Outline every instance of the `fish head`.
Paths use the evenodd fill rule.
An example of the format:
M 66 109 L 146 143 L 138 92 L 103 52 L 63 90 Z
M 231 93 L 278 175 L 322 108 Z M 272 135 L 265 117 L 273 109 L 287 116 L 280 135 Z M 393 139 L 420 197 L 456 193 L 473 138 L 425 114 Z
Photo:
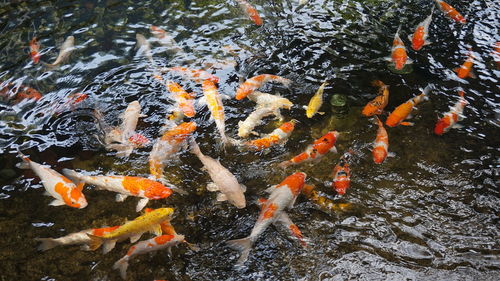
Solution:
M 337 194 L 341 195 L 345 195 L 347 189 L 348 189 L 350 185 L 350 181 L 346 180 L 344 181 L 338 181 L 334 182 L 334 188 L 337 193 Z
M 434 129 L 434 133 L 437 135 L 441 135 L 447 131 L 450 126 L 450 121 L 445 117 L 443 118 L 442 118 L 437 122 L 435 127 Z
M 69 202 L 66 202 L 68 205 L 72 207 L 81 209 L 86 207 L 88 204 L 88 203 L 85 197 L 81 191 L 76 188 L 72 188 L 70 192 Z
M 305 179 L 307 175 L 305 173 L 301 172 L 297 172 L 289 176 L 283 180 L 278 187 L 286 185 L 292 192 L 295 196 L 301 193 L 302 189 L 304 185 Z
M 174 210 L 173 208 L 160 208 L 151 211 L 147 213 L 147 215 L 158 218 L 159 221 L 163 221 L 169 219 L 170 219 L 171 215 L 173 214 Z
M 227 193 L 226 194 L 227 197 L 229 202 L 230 203 L 240 209 L 246 207 L 246 200 L 243 192 L 238 185 L 238 191 L 235 191 Z
M 154 182 L 147 187 L 144 194 L 147 198 L 152 199 L 160 199 L 169 197 L 173 192 L 171 189 L 158 182 Z
M 375 114 L 378 109 L 378 108 L 371 103 L 369 103 L 363 108 L 362 113 L 364 116 L 369 117 L 375 115 Z
M 387 155 L 387 151 L 382 147 L 378 146 L 379 147 L 375 147 L 372 151 L 373 157 L 375 163 L 379 164 L 383 162 Z

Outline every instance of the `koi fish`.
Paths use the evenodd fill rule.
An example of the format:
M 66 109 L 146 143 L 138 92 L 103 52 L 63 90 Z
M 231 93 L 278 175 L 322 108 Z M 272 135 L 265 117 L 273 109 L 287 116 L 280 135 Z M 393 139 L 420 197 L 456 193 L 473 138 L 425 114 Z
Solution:
M 225 134 L 225 123 L 224 108 L 222 102 L 221 96 L 219 94 L 217 87 L 213 82 L 209 80 L 204 80 L 202 86 L 203 92 L 206 103 L 211 113 L 212 118 L 215 122 L 217 128 L 221 137 L 222 142 L 223 146 L 229 144 L 229 140 Z
M 286 141 L 293 131 L 295 126 L 296 121 L 292 119 L 292 121 L 284 123 L 281 126 L 262 138 L 246 142 L 247 146 L 256 150 L 262 150 L 268 148 L 272 146 L 286 142 Z
M 194 117 L 195 113 L 195 111 L 193 101 L 193 95 L 188 93 L 178 84 L 172 81 L 167 81 L 166 85 L 169 91 L 173 94 L 173 98 L 176 102 L 176 108 L 180 109 L 184 115 L 190 118 Z
M 362 114 L 367 117 L 379 114 L 381 114 L 383 110 L 387 105 L 389 100 L 389 86 L 384 84 L 381 80 L 376 80 L 372 82 L 373 87 L 374 86 L 378 86 L 379 88 L 379 96 L 378 96 L 374 99 L 365 105 L 365 106 L 362 111 Z
M 46 251 L 53 248 L 58 246 L 77 245 L 82 245 L 82 250 L 89 250 L 89 244 L 91 240 L 88 235 L 89 234 L 97 236 L 101 236 L 114 230 L 120 226 L 114 226 L 112 227 L 108 227 L 92 229 L 88 229 L 81 231 L 69 234 L 65 236 L 57 238 L 35 238 L 35 241 L 42 243 L 36 248 L 40 251 Z
M 193 80 L 197 83 L 199 83 L 203 81 L 208 80 L 214 83 L 218 83 L 219 82 L 219 78 L 218 77 L 203 70 L 186 68 L 187 67 L 171 67 L 169 68 L 163 68 L 162 71 L 163 72 L 169 71 L 178 73 L 182 75 L 185 79 Z
M 390 127 L 394 127 L 398 125 L 411 126 L 415 125 L 411 122 L 404 122 L 408 117 L 416 105 L 423 101 L 423 100 L 428 99 L 427 96 L 433 85 L 429 84 L 423 91 L 422 94 L 410 99 L 406 102 L 398 106 L 388 117 L 385 124 Z
M 464 79 L 467 77 L 476 78 L 476 77 L 472 71 L 472 69 L 474 62 L 474 57 L 473 53 L 471 49 L 469 49 L 468 57 L 467 58 L 463 65 L 458 68 L 455 68 L 454 70 L 459 78 Z
M 82 93 L 75 93 L 70 95 L 69 95 L 64 102 L 55 109 L 54 113 L 55 115 L 59 115 L 64 112 L 66 111 L 73 110 L 81 103 L 86 100 L 89 96 L 88 94 Z
M 141 211 L 150 200 L 155 200 L 167 198 L 173 193 L 171 189 L 160 183 L 146 178 L 129 176 L 88 176 L 69 169 L 63 169 L 63 174 L 77 182 L 81 182 L 93 185 L 101 189 L 107 190 L 118 193 L 116 196 L 116 202 L 122 202 L 129 196 L 133 196 L 142 198 L 138 203 L 136 209 L 137 212 Z
M 435 0 L 436 3 L 442 12 L 448 16 L 450 18 L 457 22 L 464 24 L 466 23 L 466 19 L 457 11 L 450 5 L 443 1 L 439 0 Z
M 431 44 L 432 43 L 427 40 L 429 32 L 429 27 L 432 20 L 433 10 L 434 12 L 434 7 L 433 5 L 431 12 L 431 13 L 425 20 L 418 24 L 415 31 L 413 35 L 409 35 L 408 38 L 412 43 L 412 48 L 416 51 L 420 50 L 423 46 Z
M 159 40 L 162 45 L 166 47 L 170 50 L 174 52 L 176 52 L 183 53 L 183 49 L 181 48 L 170 34 L 161 28 L 153 25 L 151 25 L 150 30 L 153 35 Z
M 270 81 L 277 82 L 281 83 L 287 87 L 291 84 L 291 80 L 276 75 L 266 74 L 262 74 L 253 77 L 247 80 L 237 88 L 235 99 L 240 100 L 246 97 L 262 86 L 264 84 Z
M 389 61 L 392 61 L 396 70 L 402 70 L 406 64 L 410 64 L 414 62 L 407 56 L 407 54 L 406 49 L 403 42 L 400 37 L 399 34 L 401 27 L 401 25 L 400 25 L 394 37 L 393 44 L 391 51 L 391 57 L 385 58 Z
M 306 117 L 311 118 L 317 113 L 322 115 L 325 112 L 318 112 L 323 102 L 323 96 L 324 88 L 329 84 L 325 81 L 319 88 L 315 94 L 311 99 L 309 102 L 308 106 L 305 106 L 306 112 Z
M 314 191 L 314 186 L 305 184 L 303 188 L 302 193 L 310 200 L 316 204 L 322 209 L 326 211 L 336 212 L 340 212 L 347 211 L 353 208 L 351 203 L 336 203 L 325 196 L 321 196 L 315 189 Z
M 39 62 L 41 55 L 39 51 L 40 47 L 40 43 L 38 42 L 36 37 L 33 37 L 32 40 L 30 40 L 29 44 L 30 48 L 30 55 L 34 63 L 35 64 L 37 64 Z
M 173 213 L 174 209 L 170 208 L 160 208 L 144 214 L 131 221 L 129 221 L 110 232 L 99 236 L 87 234 L 91 240 L 89 247 L 93 251 L 97 249 L 103 244 L 103 253 L 106 254 L 114 248 L 117 241 L 125 240 L 129 238 L 131 243 L 134 243 L 139 240 L 142 234 L 149 231 L 157 235 L 161 235 L 162 232 L 160 224 L 165 221 L 170 219 Z
M 173 157 L 174 154 L 180 151 L 181 148 L 185 145 L 185 141 L 187 137 L 195 131 L 196 127 L 196 122 L 184 122 L 169 130 L 165 131 L 161 138 L 156 141 L 149 156 L 149 163 L 150 173 L 155 179 L 160 181 L 164 181 L 163 176 L 163 170 L 167 160 Z
M 319 159 L 329 152 L 337 153 L 337 148 L 336 150 L 335 143 L 339 134 L 337 131 L 330 131 L 320 138 L 315 140 L 313 144 L 308 146 L 305 151 L 289 160 L 283 162 L 279 164 L 282 168 L 292 165 L 311 161 Z
M 170 250 L 170 248 L 184 242 L 185 238 L 184 235 L 165 235 L 157 236 L 148 240 L 142 241 L 132 246 L 129 250 L 126 255 L 119 260 L 113 265 L 113 269 L 119 270 L 120 276 L 124 279 L 126 279 L 126 274 L 127 270 L 130 260 L 136 256 L 147 253 L 161 250 L 166 249 Z
M 72 51 L 75 49 L 74 44 L 74 37 L 72 36 L 68 36 L 61 46 L 59 54 L 54 62 L 50 64 L 46 64 L 48 65 L 46 66 L 53 67 L 57 66 L 66 61 L 69 57 Z
M 378 164 L 380 164 L 384 161 L 388 154 L 389 139 L 388 136 L 387 132 L 383 125 L 383 124 L 377 116 L 376 117 L 375 115 L 378 126 L 377 134 L 373 147 L 372 153 L 374 162 Z
M 459 91 L 459 101 L 452 107 L 451 107 L 449 112 L 445 113 L 443 117 L 439 119 L 434 129 L 435 134 L 441 135 L 447 132 L 450 128 L 454 128 L 461 127 L 457 123 L 461 118 L 464 108 L 468 103 L 465 99 L 463 91 Z
M 492 53 L 493 58 L 497 65 L 497 68 L 500 68 L 500 41 L 499 41 L 497 42 L 496 43 L 494 49 Z
M 253 131 L 254 128 L 262 123 L 262 119 L 267 116 L 269 116 L 275 114 L 275 110 L 273 108 L 265 107 L 259 107 L 254 111 L 243 121 L 239 121 L 238 124 L 238 136 L 242 138 L 247 138 L 250 134 L 259 135 L 259 134 Z
M 103 142 L 107 150 L 117 150 L 117 157 L 128 157 L 132 152 L 134 148 L 142 146 L 150 141 L 147 138 L 135 132 L 138 121 L 138 118 L 147 116 L 140 113 L 141 107 L 138 101 L 132 101 L 127 107 L 124 113 L 119 116 L 122 121 L 120 127 L 110 128 L 103 123 L 101 114 L 97 111 L 95 112 L 96 118 L 105 134 Z
M 263 22 L 259 15 L 257 11 L 251 4 L 244 0 L 236 0 L 240 6 L 241 8 L 254 23 L 259 26 L 263 24 Z
M 246 204 L 244 193 L 246 191 L 246 187 L 238 182 L 235 176 L 226 168 L 220 164 L 220 162 L 202 153 L 197 143 L 193 139 L 191 142 L 191 153 L 195 154 L 202 163 L 213 182 L 207 185 L 207 190 L 212 191 L 221 191 L 217 196 L 217 201 L 227 201 L 238 208 L 244 208 Z
M 258 219 L 248 237 L 241 239 L 227 241 L 228 246 L 241 252 L 241 255 L 237 263 L 238 265 L 242 265 L 248 258 L 252 246 L 258 238 L 267 228 L 270 224 L 276 222 L 284 212 L 285 208 L 292 208 L 297 197 L 301 192 L 304 185 L 306 174 L 301 172 L 297 172 L 287 177 L 279 184 L 268 189 L 270 193 L 269 199 L 262 202 L 262 208 Z
M 340 159 L 338 164 L 334 167 L 333 172 L 333 177 L 332 188 L 340 195 L 345 195 L 346 191 L 350 186 L 350 170 L 348 161 L 349 161 L 352 155 L 351 151 L 344 153 Z
M 279 96 L 261 92 L 257 91 L 256 91 L 249 95 L 248 94 L 248 98 L 253 101 L 257 103 L 257 107 L 265 107 L 272 108 L 276 111 L 275 115 L 281 119 L 282 119 L 279 109 L 284 108 L 290 110 L 293 105 L 293 103 L 289 100 L 285 98 Z
M 136 39 L 137 43 L 136 47 L 138 48 L 138 54 L 144 54 L 149 61 L 154 65 L 154 61 L 150 45 L 149 41 L 144 37 L 144 35 L 137 33 L 136 34 Z
M 68 206 L 81 209 L 86 207 L 88 203 L 82 191 L 83 187 L 82 183 L 77 186 L 70 180 L 54 170 L 33 161 L 20 152 L 18 152 L 19 156 L 24 162 L 19 165 L 19 168 L 24 169 L 31 169 L 40 179 L 46 191 L 45 195 L 49 195 L 55 198 L 49 205 L 54 206 L 68 205 Z

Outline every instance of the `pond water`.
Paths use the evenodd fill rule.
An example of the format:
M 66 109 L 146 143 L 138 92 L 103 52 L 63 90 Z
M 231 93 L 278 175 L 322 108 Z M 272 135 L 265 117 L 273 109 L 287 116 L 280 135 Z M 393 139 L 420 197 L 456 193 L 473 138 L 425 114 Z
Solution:
M 285 120 L 299 120 L 288 142 L 263 153 L 233 149 L 217 150 L 218 133 L 206 107 L 197 105 L 196 136 L 203 152 L 218 159 L 246 185 L 247 208 L 241 209 L 216 201 L 216 194 L 205 189 L 210 179 L 195 156 L 185 151 L 164 170 L 169 181 L 187 191 L 188 195 L 175 194 L 165 200 L 151 201 L 147 207 L 175 207 L 174 227 L 202 249 L 196 253 L 183 244 L 173 249 L 170 258 L 165 250 L 133 259 L 128 270 L 127 280 L 497 280 L 500 273 L 499 106 L 499 68 L 492 54 L 495 43 L 499 41 L 500 1 L 448 1 L 467 18 L 466 24 L 455 23 L 436 8 L 430 28 L 430 44 L 418 52 L 411 50 L 407 36 L 429 14 L 434 2 L 429 0 L 387 1 L 378 0 L 309 1 L 299 9 L 297 1 L 252 1 L 265 23 L 259 27 L 247 18 L 236 1 L 15 1 L 0 2 L 0 83 L 29 86 L 43 95 L 39 100 L 19 99 L 4 91 L 0 97 L 0 237 L 0 280 L 122 280 L 112 264 L 126 253 L 131 244 L 121 242 L 109 253 L 81 251 L 77 246 L 59 247 L 39 253 L 35 237 L 57 237 L 92 227 L 121 224 L 138 216 L 135 211 L 136 197 L 115 203 L 113 193 L 86 186 L 84 192 L 89 204 L 85 209 L 48 206 L 52 198 L 45 196 L 39 178 L 32 172 L 16 168 L 18 148 L 39 163 L 44 163 L 59 171 L 65 167 L 100 174 L 148 176 L 148 157 L 152 144 L 134 151 L 129 158 L 119 158 L 99 145 L 94 135 L 99 133 L 92 111 L 98 107 L 109 124 L 118 125 L 118 117 L 131 101 L 138 100 L 146 117 L 140 119 L 137 130 L 152 140 L 156 139 L 173 105 L 164 85 L 153 77 L 152 67 L 181 66 L 205 70 L 219 77 L 219 92 L 232 97 L 223 101 L 226 115 L 226 134 L 237 138 L 238 123 L 254 110 L 254 102 L 232 98 L 241 80 L 265 73 L 280 75 L 294 81 L 289 88 L 269 83 L 260 90 L 284 96 L 295 104 L 291 110 L 282 110 Z M 288 213 L 310 243 L 306 249 L 274 227 L 269 227 L 255 245 L 244 268 L 233 268 L 239 254 L 225 245 L 225 241 L 248 236 L 260 211 L 256 199 L 269 196 L 263 191 L 296 171 L 304 171 L 319 193 L 337 203 L 348 203 L 350 207 L 326 210 L 302 195 Z M 435 86 L 427 101 L 421 102 L 411 121 L 416 125 L 388 128 L 391 152 L 395 154 L 380 165 L 374 164 L 369 149 L 378 127 L 359 112 L 378 92 L 370 83 L 377 78 L 390 86 L 389 112 L 431 83 Z M 303 150 L 330 129 L 339 131 L 338 154 L 330 153 L 319 162 L 299 165 L 283 170 L 276 165 Z M 461 127 L 439 137 L 433 133 L 435 123 L 458 99 L 457 92 L 462 87 L 467 101 Z M 352 185 L 341 199 L 330 187 L 332 170 L 342 154 L 350 149 L 357 151 L 350 163 Z M 28 43 L 35 35 L 41 44 L 42 62 L 53 62 L 65 37 L 74 36 L 76 49 L 65 63 L 55 68 L 31 62 Z M 398 26 L 413 64 L 405 75 L 392 72 L 384 58 L 389 55 L 393 38 Z M 303 108 L 324 80 L 329 82 L 324 95 L 323 114 L 307 119 Z M 148 30 L 152 24 L 169 31 L 181 49 L 178 53 L 161 46 Z M 452 69 L 464 63 L 469 47 L 474 53 L 476 78 L 458 79 Z M 136 32 L 150 39 L 154 63 L 136 52 Z M 167 73 L 163 78 L 172 79 L 202 98 L 201 85 Z M 88 98 L 74 107 L 61 106 L 74 93 L 87 93 Z M 336 94 L 347 97 L 344 107 L 332 107 L 328 101 Z M 277 122 L 266 118 L 260 132 L 270 132 L 277 126 Z

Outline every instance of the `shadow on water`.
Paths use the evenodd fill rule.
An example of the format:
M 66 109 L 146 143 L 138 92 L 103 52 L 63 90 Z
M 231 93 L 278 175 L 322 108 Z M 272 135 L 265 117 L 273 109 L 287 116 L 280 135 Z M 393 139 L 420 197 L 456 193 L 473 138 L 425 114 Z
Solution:
M 174 206 L 173 226 L 202 249 L 196 253 L 184 245 L 175 248 L 170 258 L 165 251 L 141 256 L 131 261 L 127 280 L 468 280 L 497 280 L 500 268 L 499 140 L 498 65 L 491 53 L 498 40 L 500 3 L 488 0 L 448 1 L 468 18 L 466 25 L 455 24 L 436 8 L 430 28 L 430 44 L 417 53 L 411 50 L 406 36 L 430 13 L 433 0 L 386 1 L 310 1 L 297 10 L 298 1 L 253 1 L 265 22 L 260 28 L 244 17 L 236 1 L 5 1 L 0 4 L 0 83 L 30 86 L 42 94 L 41 100 L 16 100 L 15 92 L 0 92 L 0 181 L 2 185 L 0 193 L 0 267 L 2 280 L 122 280 L 111 265 L 125 254 L 130 245 L 122 242 L 109 254 L 81 251 L 77 246 L 61 247 L 38 253 L 35 237 L 57 237 L 92 227 L 120 224 L 137 216 L 134 197 L 117 204 L 112 193 L 86 186 L 85 193 L 90 206 L 81 210 L 47 206 L 50 201 L 34 172 L 15 169 L 17 149 L 56 169 L 71 168 L 102 174 L 148 175 L 147 160 L 152 144 L 136 151 L 127 159 L 114 157 L 114 152 L 105 152 L 92 135 L 98 133 L 93 116 L 94 107 L 102 111 L 107 122 L 117 126 L 118 116 L 132 100 L 138 100 L 146 117 L 140 119 L 137 129 L 150 139 L 156 139 L 172 104 L 163 85 L 153 78 L 149 61 L 136 53 L 135 33 L 150 37 L 155 65 L 203 68 L 220 77 L 219 91 L 232 97 L 241 80 L 266 72 L 294 80 L 290 89 L 270 83 L 261 90 L 283 95 L 295 104 L 284 118 L 301 121 L 287 143 L 263 155 L 231 149 L 222 154 L 214 150 L 218 136 L 207 109 L 200 105 L 196 117 L 198 141 L 203 152 L 221 161 L 248 187 L 246 209 L 215 202 L 215 194 L 205 190 L 209 179 L 198 160 L 185 151 L 166 168 L 168 181 L 190 192 L 186 197 L 176 194 L 166 200 L 150 202 L 148 207 Z M 311 243 L 304 249 L 271 226 L 256 243 L 244 268 L 234 269 L 238 253 L 225 246 L 224 241 L 248 236 L 259 213 L 257 198 L 268 196 L 263 191 L 298 169 L 308 174 L 308 182 L 315 185 L 318 191 L 338 203 L 351 203 L 354 209 L 325 211 L 301 195 L 289 214 Z M 377 126 L 360 114 L 361 108 L 378 94 L 371 81 L 377 79 L 390 86 L 390 100 L 386 110 L 390 111 L 416 94 L 429 83 L 436 85 L 428 101 L 423 102 L 414 113 L 415 126 L 388 128 L 391 152 L 396 153 L 381 165 L 374 165 L 368 148 L 361 149 L 351 163 L 352 183 L 346 195 L 338 200 L 330 187 L 332 168 L 344 152 L 353 147 L 364 147 L 375 139 Z M 305 164 L 283 171 L 276 164 L 302 151 L 307 145 L 331 129 L 339 131 L 338 154 L 330 154 L 317 164 Z M 76 38 L 76 49 L 68 62 L 54 70 L 30 61 L 28 43 L 35 34 L 41 44 L 42 61 L 53 62 L 64 39 L 71 34 Z M 432 134 L 437 119 L 455 103 L 461 87 L 468 102 L 460 128 L 439 136 Z M 399 25 L 413 65 L 402 73 L 390 71 L 384 58 L 389 55 L 394 34 Z M 236 136 L 238 123 L 255 109 L 251 100 L 224 100 L 227 135 Z M 326 114 L 307 119 L 302 108 L 324 80 L 328 80 L 322 109 Z M 153 23 L 171 33 L 185 54 L 172 53 L 153 39 L 148 29 Z M 474 51 L 476 79 L 460 79 L 450 70 L 464 63 L 469 47 Z M 175 80 L 201 98 L 201 86 L 167 73 L 164 78 Z M 64 101 L 76 93 L 86 93 L 89 97 L 76 107 L 64 107 Z M 348 97 L 344 108 L 332 107 L 328 101 L 335 95 Z M 268 118 L 258 130 L 271 131 L 277 124 Z

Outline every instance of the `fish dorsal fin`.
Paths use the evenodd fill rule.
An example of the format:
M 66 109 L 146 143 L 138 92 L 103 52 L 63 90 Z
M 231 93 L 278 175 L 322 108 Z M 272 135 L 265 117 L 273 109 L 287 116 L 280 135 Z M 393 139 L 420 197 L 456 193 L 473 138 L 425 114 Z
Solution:
M 240 187 L 243 192 L 246 192 L 247 188 L 245 185 L 241 184 L 240 183 Z
M 85 182 L 79 182 L 76 188 L 78 190 L 81 192 L 82 191 L 85 184 Z
M 105 254 L 112 250 L 115 246 L 116 244 L 116 240 L 108 240 L 104 242 L 103 247 L 103 253 Z
M 143 198 L 139 200 L 136 207 L 136 212 L 138 212 L 142 210 L 147 204 L 149 201 L 149 199 L 147 198 Z
M 142 235 L 142 233 L 138 233 L 140 234 L 135 234 L 130 237 L 130 243 L 134 243 L 140 239 Z

